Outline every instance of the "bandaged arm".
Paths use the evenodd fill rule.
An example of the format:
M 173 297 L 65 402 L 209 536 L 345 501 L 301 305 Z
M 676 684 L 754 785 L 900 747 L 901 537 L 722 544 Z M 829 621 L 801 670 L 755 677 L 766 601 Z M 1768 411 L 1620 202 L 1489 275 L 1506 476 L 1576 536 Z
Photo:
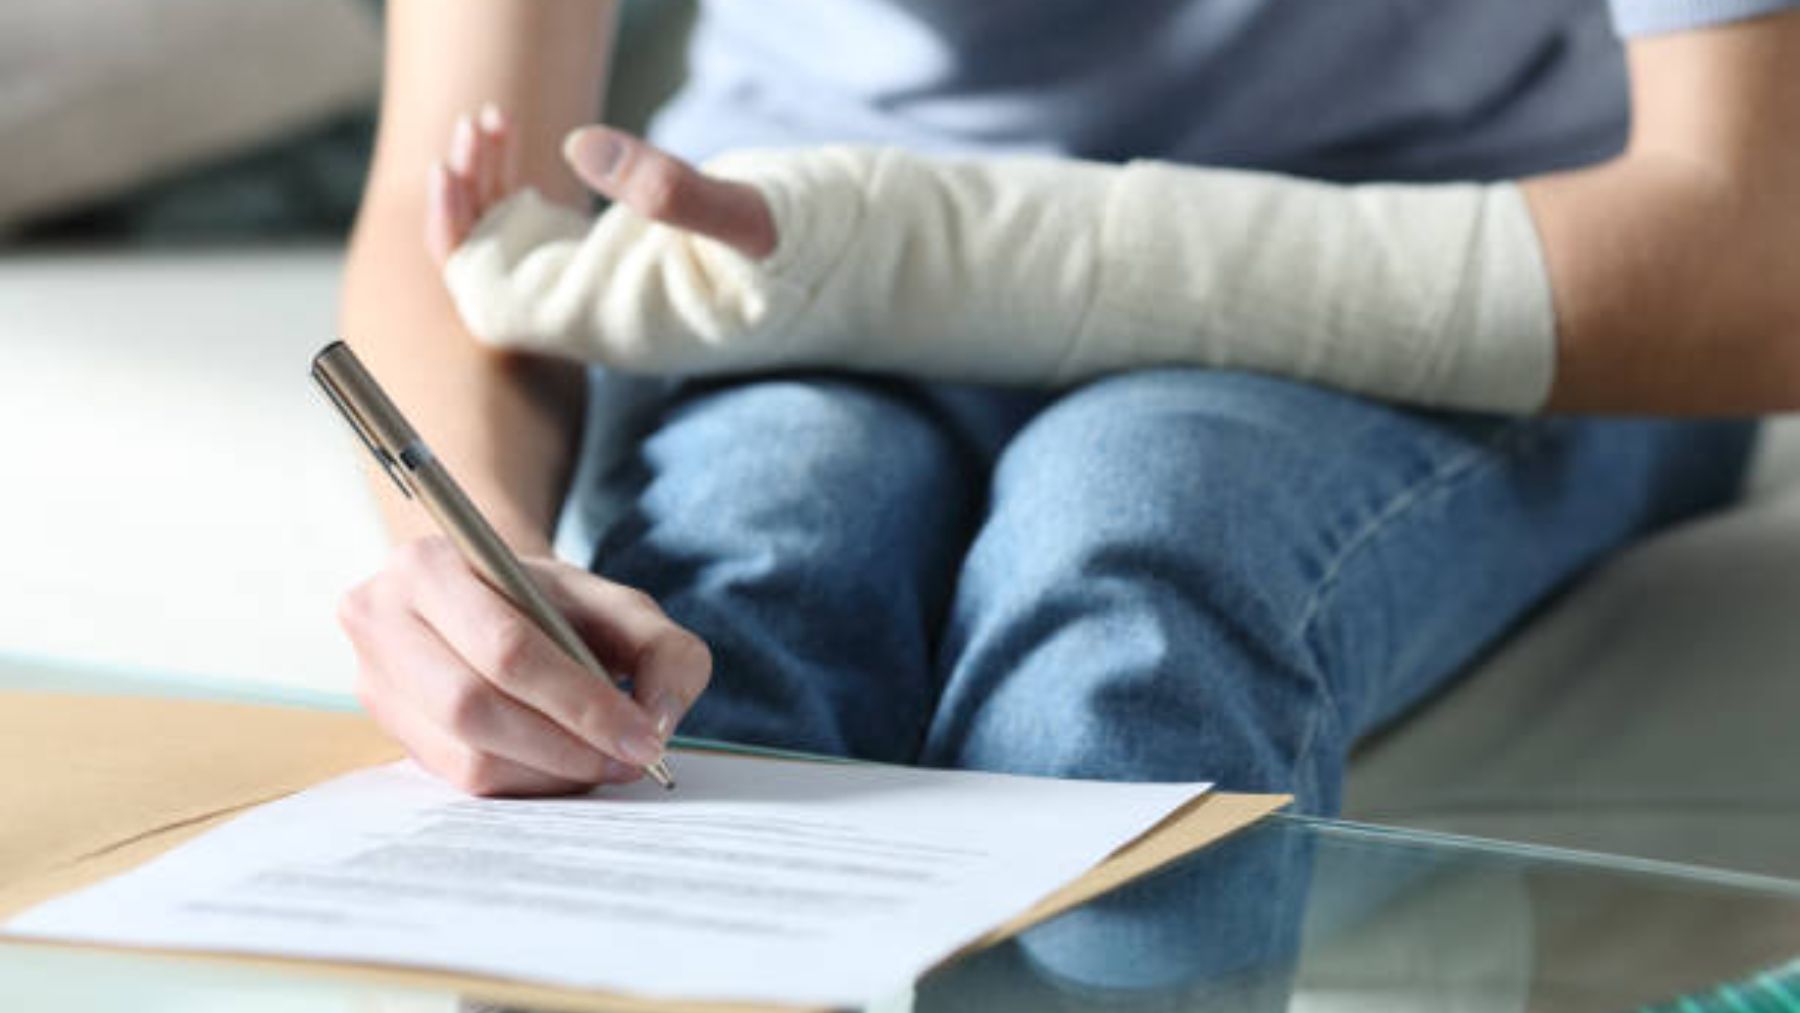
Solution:
M 716 241 L 650 221 L 618 206 L 593 221 L 524 191 L 492 210 L 446 265 L 446 282 L 470 331 L 495 345 L 586 359 L 626 370 L 699 374 L 808 366 L 889 372 L 952 380 L 1061 386 L 1113 371 L 1171 364 L 1262 371 L 1412 404 L 1508 412 L 1536 411 L 1551 389 L 1556 326 L 1542 255 L 1529 213 L 1516 185 L 1332 185 L 1270 174 L 1137 162 L 1122 166 L 1049 159 L 943 160 L 889 148 L 838 148 L 734 154 L 707 169 L 758 186 L 770 204 L 779 240 L 773 255 L 757 262 Z

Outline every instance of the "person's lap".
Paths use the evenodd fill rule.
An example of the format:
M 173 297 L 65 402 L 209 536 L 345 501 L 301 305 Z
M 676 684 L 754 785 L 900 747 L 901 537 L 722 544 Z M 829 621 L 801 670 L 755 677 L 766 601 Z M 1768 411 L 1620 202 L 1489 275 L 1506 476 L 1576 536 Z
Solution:
M 933 648 L 959 558 L 978 513 L 983 464 L 953 423 L 909 385 L 821 375 L 797 375 L 723 384 L 689 383 L 677 391 L 620 472 L 602 478 L 636 492 L 600 541 L 594 568 L 609 577 L 650 592 L 674 618 L 706 638 L 715 655 L 715 681 L 683 723 L 683 733 L 897 762 L 914 760 L 932 704 Z
M 683 386 L 622 470 L 605 478 L 635 490 L 634 505 L 600 543 L 596 569 L 649 592 L 715 649 L 715 681 L 681 729 L 689 734 L 905 762 L 1117 779 L 1208 779 L 1231 789 L 1293 792 L 1307 811 L 1333 811 L 1350 742 L 1441 684 L 1548 592 L 1630 537 L 1724 500 L 1734 489 L 1750 439 L 1747 425 L 1458 416 L 1411 412 L 1272 378 L 1202 370 L 1158 370 L 1112 377 L 1057 395 L 806 374 Z

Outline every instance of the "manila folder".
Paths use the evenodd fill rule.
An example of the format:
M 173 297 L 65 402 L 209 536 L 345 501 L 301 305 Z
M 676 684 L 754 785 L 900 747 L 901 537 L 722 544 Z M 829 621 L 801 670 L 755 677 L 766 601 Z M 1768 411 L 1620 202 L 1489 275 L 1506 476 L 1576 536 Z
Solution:
M 357 769 L 400 759 L 404 752 L 360 714 L 183 699 L 1 691 L 0 697 L 0 858 L 0 922 L 53 897 L 128 870 L 248 809 Z M 1075 881 L 972 944 L 972 948 L 995 943 L 1246 826 L 1286 804 L 1287 797 L 1209 793 L 1185 807 Z M 758 1008 L 724 1004 L 682 1004 L 548 988 L 451 972 L 221 955 L 207 958 L 347 976 L 374 984 L 451 990 L 482 1001 L 557 1010 L 664 1011 L 671 1009 L 741 1010 Z

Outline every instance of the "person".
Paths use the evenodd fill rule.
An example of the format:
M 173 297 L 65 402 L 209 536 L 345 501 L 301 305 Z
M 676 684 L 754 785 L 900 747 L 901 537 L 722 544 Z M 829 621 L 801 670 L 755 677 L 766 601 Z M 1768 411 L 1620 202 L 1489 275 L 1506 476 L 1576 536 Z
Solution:
M 1752 439 L 1742 416 L 1800 406 L 1800 306 L 1785 279 L 1800 267 L 1800 160 L 1787 142 L 1800 117 L 1788 69 L 1800 48 L 1794 0 L 1615 0 L 1611 16 L 1596 2 L 1319 5 L 1162 0 L 1137 4 L 864 0 L 708 3 L 695 33 L 690 82 L 645 142 L 613 132 L 562 167 L 563 136 L 598 117 L 615 12 L 599 0 L 443 6 L 395 0 L 377 149 L 346 272 L 343 329 L 612 668 L 630 677 L 629 694 L 594 684 L 469 571 L 422 519 L 383 499 L 399 547 L 385 569 L 346 595 L 340 617 L 359 654 L 361 700 L 428 770 L 484 795 L 558 792 L 637 777 L 676 726 L 694 734 L 892 761 L 1084 777 L 1216 781 L 1227 789 L 1292 792 L 1304 811 L 1335 811 L 1350 745 L 1441 686 L 1544 597 L 1620 544 L 1731 497 Z M 515 180 L 577 205 L 585 183 L 646 217 L 756 253 L 779 241 L 752 193 L 689 164 L 728 149 L 849 141 L 965 155 L 1022 153 L 1244 167 L 1335 182 L 1518 181 L 1540 246 L 1554 309 L 1554 374 L 1542 412 L 1439 412 L 1280 377 L 1198 367 L 1113 372 L 1070 388 L 1006 388 L 804 368 L 675 381 L 621 429 L 627 455 L 597 465 L 581 423 L 587 386 L 579 367 L 479 346 L 456 315 L 436 266 Z M 565 497 L 621 503 L 584 569 L 551 558 L 551 528 Z

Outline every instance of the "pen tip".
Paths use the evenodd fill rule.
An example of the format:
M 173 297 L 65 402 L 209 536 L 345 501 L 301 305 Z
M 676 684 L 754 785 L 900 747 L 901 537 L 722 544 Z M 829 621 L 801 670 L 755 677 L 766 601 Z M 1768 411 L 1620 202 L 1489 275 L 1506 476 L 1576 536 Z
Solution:
M 666 790 L 673 790 L 676 784 L 665 760 L 659 760 L 645 768 L 646 773 Z

